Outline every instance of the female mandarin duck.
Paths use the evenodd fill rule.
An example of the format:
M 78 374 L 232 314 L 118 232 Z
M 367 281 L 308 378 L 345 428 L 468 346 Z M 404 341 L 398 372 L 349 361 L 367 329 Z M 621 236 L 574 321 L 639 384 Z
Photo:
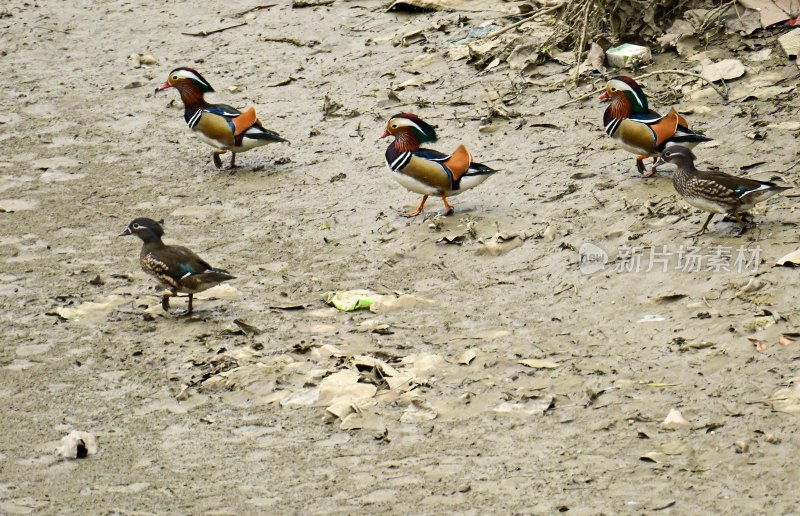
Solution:
M 230 168 L 235 168 L 235 155 L 272 142 L 286 142 L 278 134 L 263 127 L 258 119 L 254 108 L 250 107 L 243 112 L 224 104 L 210 104 L 205 101 L 204 94 L 215 91 L 207 81 L 195 70 L 185 67 L 179 67 L 171 71 L 168 78 L 155 92 L 173 87 L 178 90 L 185 107 L 184 118 L 188 125 L 203 141 L 218 149 L 212 153 L 214 163 L 217 168 L 222 168 L 220 156 L 230 150 L 232 152 Z
M 603 121 L 606 133 L 615 140 L 618 146 L 637 155 L 637 168 L 644 178 L 651 176 L 657 171 L 655 164 L 649 173 L 645 173 L 644 159 L 651 157 L 655 158 L 667 148 L 673 145 L 682 145 L 691 149 L 699 143 L 713 139 L 690 130 L 684 117 L 671 108 L 667 115 L 663 116 L 649 109 L 647 99 L 638 83 L 630 77 L 617 76 L 606 83 L 606 91 L 600 96 L 600 100 L 611 100 L 611 104 L 605 111 Z
M 678 167 L 673 177 L 673 184 L 677 192 L 692 206 L 710 212 L 701 229 L 691 236 L 703 234 L 715 213 L 734 215 L 741 228 L 740 235 L 745 232 L 745 224 L 740 215 L 759 203 L 790 187 L 779 186 L 774 183 L 739 177 L 716 171 L 702 171 L 695 168 L 694 162 L 696 158 L 692 151 L 682 146 L 673 146 L 662 153 L 656 164 L 671 163 Z
M 208 289 L 221 283 L 236 278 L 224 270 L 214 268 L 189 249 L 181 246 L 166 245 L 161 241 L 165 231 L 158 222 L 148 218 L 137 218 L 130 223 L 120 236 L 136 235 L 144 242 L 140 254 L 140 265 L 144 271 L 154 277 L 170 291 L 163 294 L 162 307 L 165 311 L 169 311 L 169 298 L 185 292 L 189 297 L 187 310 L 183 315 L 192 314 L 193 295 Z
M 415 217 L 421 213 L 429 195 L 437 195 L 441 197 L 445 208 L 444 215 L 451 215 L 454 211 L 446 198 L 455 196 L 480 184 L 497 171 L 487 166 L 472 161 L 472 156 L 462 144 L 450 156 L 431 149 L 420 148 L 422 143 L 433 142 L 437 140 L 435 129 L 415 115 L 408 113 L 402 113 L 391 117 L 381 138 L 392 135 L 396 138 L 389 146 L 385 155 L 388 168 L 393 177 L 406 189 L 424 195 L 417 209 L 403 215 L 407 217 Z

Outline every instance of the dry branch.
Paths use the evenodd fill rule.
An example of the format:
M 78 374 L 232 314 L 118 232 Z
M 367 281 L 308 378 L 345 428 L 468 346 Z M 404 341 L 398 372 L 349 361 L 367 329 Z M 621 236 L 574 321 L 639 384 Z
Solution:
M 190 33 L 184 32 L 180 33 L 183 35 L 199 37 L 205 37 L 212 34 L 222 32 L 231 29 L 247 25 L 247 22 L 243 22 L 238 24 L 232 25 L 209 31 L 202 31 L 194 33 Z

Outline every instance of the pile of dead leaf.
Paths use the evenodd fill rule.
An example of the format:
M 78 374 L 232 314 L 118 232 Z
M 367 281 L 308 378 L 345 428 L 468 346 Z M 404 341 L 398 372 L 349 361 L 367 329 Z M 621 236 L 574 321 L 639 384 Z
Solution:
M 437 353 L 417 352 L 404 356 L 378 352 L 349 353 L 331 344 L 296 346 L 290 351 L 274 354 L 250 347 L 227 349 L 192 359 L 185 367 L 194 371 L 193 378 L 181 387 L 177 401 L 191 404 L 193 398 L 203 399 L 216 392 L 224 402 L 239 408 L 276 404 L 285 409 L 312 409 L 320 411 L 326 421 L 342 430 L 363 430 L 378 438 L 386 436 L 388 424 L 417 424 L 431 421 L 441 416 L 461 418 L 488 412 L 500 415 L 541 416 L 555 405 L 555 396 L 546 391 L 551 375 L 558 374 L 559 363 L 545 358 L 501 358 L 471 346 L 456 356 L 445 356 Z M 529 379 L 514 392 L 494 393 L 478 401 L 467 386 L 491 367 L 498 367 Z M 466 335 L 450 335 L 446 340 L 490 341 L 510 336 L 511 332 L 499 328 Z
M 604 72 L 605 51 L 621 43 L 631 42 L 656 48 L 674 49 L 685 58 L 698 53 L 714 38 L 724 34 L 748 35 L 799 15 L 800 3 L 781 0 L 742 0 L 721 4 L 711 1 L 669 0 L 662 2 L 620 2 L 613 0 L 577 0 L 551 3 L 526 13 L 509 14 L 505 25 L 495 20 L 468 29 L 463 39 L 454 41 L 446 53 L 452 60 L 465 59 L 480 69 L 490 69 L 505 63 L 513 70 L 529 73 L 549 58 L 571 67 L 575 75 L 593 71 Z M 699 71 L 713 81 L 724 80 L 741 76 L 745 69 L 737 62 L 717 64 L 709 62 Z M 781 42 L 787 55 L 792 56 L 796 44 Z

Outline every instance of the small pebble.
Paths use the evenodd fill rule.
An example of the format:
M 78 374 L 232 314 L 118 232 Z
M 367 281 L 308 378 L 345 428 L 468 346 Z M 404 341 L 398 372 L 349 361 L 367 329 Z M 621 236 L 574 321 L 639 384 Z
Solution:
M 745 453 L 749 451 L 749 443 L 746 441 L 738 441 L 734 443 L 734 446 L 735 452 L 741 454 L 741 453 Z

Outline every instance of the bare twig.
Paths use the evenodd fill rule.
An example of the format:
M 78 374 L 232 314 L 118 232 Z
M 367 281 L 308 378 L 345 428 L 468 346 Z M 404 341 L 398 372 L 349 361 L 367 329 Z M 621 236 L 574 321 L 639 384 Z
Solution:
M 557 106 L 550 110 L 551 111 L 562 108 L 573 103 L 590 98 L 604 91 L 605 91 L 605 86 L 601 88 L 597 89 L 580 96 L 572 98 L 568 101 Z
M 241 23 L 209 31 L 204 31 L 193 33 L 182 32 L 181 34 L 183 35 L 199 37 L 205 37 L 209 35 L 225 31 L 231 29 L 247 25 L 247 22 L 243 22 Z
M 320 43 L 316 40 L 311 40 L 307 42 L 303 42 L 297 39 L 285 37 L 261 37 L 262 41 L 270 42 L 287 43 L 299 47 L 314 46 Z
M 266 4 L 264 5 L 259 5 L 243 11 L 239 12 L 234 15 L 234 17 L 239 17 L 244 16 L 244 15 L 257 10 L 268 9 L 277 5 L 278 4 Z
M 643 79 L 652 76 L 662 74 L 673 74 L 689 76 L 703 81 L 712 87 L 725 101 L 729 100 L 727 92 L 725 92 L 711 81 L 696 73 L 683 70 L 678 70 L 673 69 L 669 70 L 660 70 L 648 73 L 635 77 L 635 80 Z
M 589 8 L 591 3 L 588 1 L 584 5 L 583 28 L 581 35 L 578 46 L 575 51 L 576 59 L 576 63 L 574 80 L 577 81 L 580 73 L 580 66 L 582 54 L 586 39 L 587 28 L 588 24 L 588 18 Z
M 553 296 L 561 295 L 560 294 L 569 290 L 573 290 L 573 288 L 577 294 L 577 287 L 574 283 L 558 291 L 553 293 Z
M 794 163 L 790 165 L 782 171 L 780 172 L 784 173 L 787 172 L 799 164 L 800 164 L 800 159 L 799 159 L 794 162 Z
M 557 10 L 563 7 L 564 4 L 559 4 L 545 9 L 541 9 L 514 23 L 500 29 L 482 38 L 484 40 L 490 40 L 518 27 L 536 18 Z
M 332 4 L 336 0 L 293 0 L 292 5 L 293 8 L 314 7 L 323 6 Z

